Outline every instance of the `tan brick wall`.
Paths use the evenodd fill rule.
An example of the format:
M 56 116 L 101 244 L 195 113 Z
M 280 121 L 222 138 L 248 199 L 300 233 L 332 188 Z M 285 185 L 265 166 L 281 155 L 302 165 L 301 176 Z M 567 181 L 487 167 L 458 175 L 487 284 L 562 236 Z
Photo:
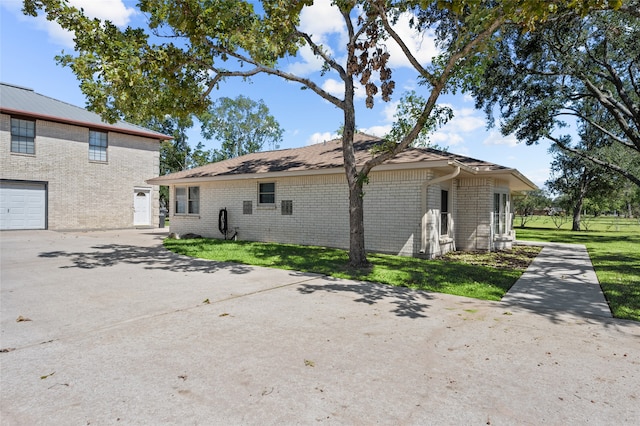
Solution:
M 491 246 L 491 218 L 494 184 L 493 178 L 465 178 L 463 179 L 458 179 L 457 200 L 456 249 L 467 251 L 474 250 L 490 250 Z
M 112 132 L 108 133 L 107 163 L 90 162 L 88 158 L 89 128 L 38 120 L 36 122 L 35 156 L 10 153 L 10 116 L 3 113 L 0 117 L 0 179 L 48 181 L 48 228 L 53 230 L 126 228 L 133 227 L 133 205 L 134 187 L 149 188 L 151 192 L 151 215 L 153 226 L 158 226 L 159 195 L 157 186 L 148 185 L 144 181 L 158 175 L 159 167 L 159 141 L 151 139 Z
M 227 208 L 230 229 L 239 228 L 238 239 L 349 248 L 348 197 L 346 182 L 343 173 L 327 176 L 312 176 L 238 181 L 210 182 L 190 185 L 201 187 L 200 215 L 174 215 L 171 205 L 171 231 L 178 234 L 195 233 L 206 237 L 223 238 L 218 229 L 218 213 L 221 208 Z M 440 184 L 428 189 L 424 184 L 434 175 L 428 170 L 371 172 L 369 183 L 365 187 L 365 243 L 367 250 L 412 256 L 420 254 L 423 218 L 427 215 L 427 199 L 434 216 L 439 220 Z M 276 208 L 262 208 L 257 205 L 258 182 L 276 182 Z M 431 256 L 450 250 L 454 247 L 452 242 L 440 245 L 437 234 L 433 234 L 436 246 L 430 247 L 427 254 Z M 446 181 L 442 186 L 450 191 L 452 218 L 452 226 L 455 226 L 455 186 Z M 292 200 L 294 213 L 290 216 L 281 214 L 281 200 Z M 248 215 L 243 214 L 243 201 L 252 201 L 253 213 Z

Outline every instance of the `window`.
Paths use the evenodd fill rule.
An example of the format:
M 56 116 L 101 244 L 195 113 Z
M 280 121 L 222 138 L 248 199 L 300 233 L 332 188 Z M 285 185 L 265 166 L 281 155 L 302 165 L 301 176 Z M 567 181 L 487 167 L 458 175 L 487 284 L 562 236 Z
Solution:
M 89 135 L 89 160 L 94 161 L 107 162 L 107 132 L 102 132 L 90 130 Z
M 252 214 L 252 201 L 243 201 L 243 214 Z
M 27 154 L 35 154 L 35 121 L 27 120 L 25 119 L 11 118 L 11 152 Z
M 440 236 L 447 236 L 449 231 L 449 211 L 448 190 L 441 190 L 441 207 L 440 214 L 441 212 L 440 225 Z
M 494 193 L 494 235 L 502 235 L 510 233 L 510 225 L 509 218 L 510 220 L 509 205 L 509 194 L 505 193 Z
M 199 214 L 199 187 L 196 186 L 192 187 L 175 187 L 175 210 L 174 214 Z
M 284 200 L 282 201 L 281 202 L 281 215 L 292 215 L 293 213 L 293 207 L 292 200 Z
M 199 187 L 188 187 L 188 214 L 199 214 Z
M 275 205 L 275 183 L 259 183 L 259 193 L 258 200 L 259 204 L 264 205 L 264 204 L 271 205 Z

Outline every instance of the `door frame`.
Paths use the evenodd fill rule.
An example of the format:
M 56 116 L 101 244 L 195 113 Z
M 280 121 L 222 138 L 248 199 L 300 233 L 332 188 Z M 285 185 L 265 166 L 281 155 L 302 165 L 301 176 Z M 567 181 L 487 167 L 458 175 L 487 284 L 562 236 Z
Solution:
M 143 227 L 152 226 L 152 205 L 151 200 L 152 188 L 148 187 L 141 187 L 135 186 L 133 194 L 133 226 L 139 226 Z M 145 223 L 136 223 L 136 212 L 135 208 L 136 204 L 136 198 L 139 192 L 142 192 L 146 194 L 147 202 L 147 217 Z

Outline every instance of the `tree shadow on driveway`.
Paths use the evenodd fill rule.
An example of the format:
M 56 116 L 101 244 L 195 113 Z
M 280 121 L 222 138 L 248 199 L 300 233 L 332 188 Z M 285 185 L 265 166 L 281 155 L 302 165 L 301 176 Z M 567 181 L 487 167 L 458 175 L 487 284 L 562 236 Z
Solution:
M 321 291 L 337 294 L 340 293 L 349 293 L 359 296 L 353 301 L 373 305 L 386 300 L 396 307 L 391 312 L 398 316 L 414 319 L 428 317 L 425 313 L 430 306 L 426 301 L 434 299 L 427 293 L 413 290 L 406 288 L 366 282 L 336 282 L 332 283 L 324 284 L 304 284 L 298 287 L 298 291 L 303 294 L 310 294 Z M 334 280 L 325 276 L 324 280 Z
M 236 274 L 245 274 L 253 270 L 250 266 L 239 264 L 213 261 L 201 259 L 196 259 L 170 252 L 163 247 L 143 247 L 130 245 L 110 244 L 91 246 L 92 251 L 78 251 L 74 252 L 64 251 L 41 252 L 38 256 L 42 258 L 68 258 L 72 264 L 61 266 L 59 268 L 70 268 L 91 269 L 114 266 L 120 264 L 144 265 L 145 269 L 153 270 L 157 269 L 175 272 L 192 272 L 213 273 L 220 270 L 226 270 Z

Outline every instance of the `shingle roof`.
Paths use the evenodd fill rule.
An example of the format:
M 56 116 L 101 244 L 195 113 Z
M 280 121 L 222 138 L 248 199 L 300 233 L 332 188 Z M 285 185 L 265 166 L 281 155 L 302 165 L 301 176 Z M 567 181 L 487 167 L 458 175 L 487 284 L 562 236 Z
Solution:
M 9 114 L 18 114 L 24 116 L 100 129 L 164 140 L 171 139 L 171 137 L 142 127 L 121 121 L 111 124 L 103 121 L 99 115 L 82 108 L 37 93 L 31 89 L 5 83 L 0 83 L 0 111 Z
M 196 180 L 205 180 L 236 176 L 240 178 L 244 175 L 253 175 L 262 173 L 285 172 L 307 172 L 343 168 L 343 161 L 341 140 L 337 139 L 327 142 L 299 148 L 260 152 L 250 154 L 155 178 L 148 182 L 154 184 L 185 179 Z M 454 163 L 467 169 L 479 172 L 505 171 L 514 170 L 499 165 L 451 153 L 429 148 L 410 148 L 383 164 L 390 165 L 397 165 L 419 163 L 424 167 L 429 163 L 437 162 Z M 357 165 L 361 165 L 372 155 L 370 151 L 374 146 L 382 141 L 381 138 L 359 133 L 354 136 L 354 145 Z

